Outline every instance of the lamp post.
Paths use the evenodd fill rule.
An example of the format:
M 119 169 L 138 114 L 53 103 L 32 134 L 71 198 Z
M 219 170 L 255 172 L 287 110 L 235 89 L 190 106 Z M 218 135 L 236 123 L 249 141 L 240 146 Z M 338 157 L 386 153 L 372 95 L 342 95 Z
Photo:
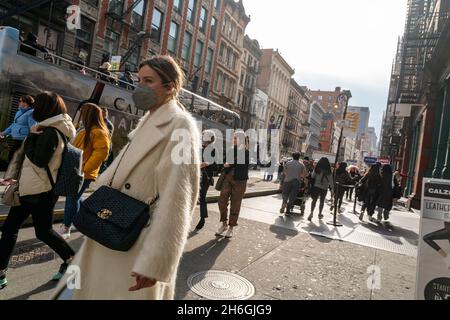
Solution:
M 352 97 L 351 90 L 344 90 L 343 93 L 338 96 L 336 103 L 337 109 L 341 105 L 345 103 L 343 118 L 343 120 L 341 128 L 341 132 L 339 137 L 336 155 L 335 161 L 334 172 L 333 174 L 335 186 L 338 188 L 335 187 L 334 198 L 334 216 L 333 221 L 328 222 L 327 225 L 332 225 L 336 227 L 340 227 L 344 225 L 337 222 L 337 213 L 338 195 L 337 197 L 338 192 L 341 187 L 337 184 L 336 180 L 336 176 L 337 166 L 339 160 L 341 144 L 342 144 L 343 135 L 345 127 L 345 123 L 349 102 Z

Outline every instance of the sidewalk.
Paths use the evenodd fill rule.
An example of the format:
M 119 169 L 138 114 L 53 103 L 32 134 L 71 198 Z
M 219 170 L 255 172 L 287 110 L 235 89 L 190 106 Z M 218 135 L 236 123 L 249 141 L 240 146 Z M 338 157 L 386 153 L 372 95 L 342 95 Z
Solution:
M 261 196 L 272 195 L 278 193 L 279 188 L 279 184 L 272 182 L 266 182 L 262 181 L 262 177 L 263 173 L 258 171 L 249 171 L 250 178 L 248 182 L 247 192 L 246 190 L 245 198 L 249 198 Z M 62 221 L 64 213 L 65 197 L 60 197 L 55 207 L 54 222 Z M 219 197 L 220 193 L 213 188 L 215 187 L 210 187 L 207 196 L 207 202 L 212 203 L 217 202 Z M 10 208 L 0 203 L 0 226 L 2 225 L 8 213 Z M 4 194 L 3 193 L 6 187 L 0 186 L 0 194 Z M 82 198 L 87 198 L 91 193 L 87 191 Z M 27 225 L 31 223 L 31 218 L 24 224 Z M 217 181 L 217 176 L 214 180 Z
M 297 215 L 285 217 L 278 213 L 280 204 L 279 195 L 273 195 L 244 200 L 240 220 L 234 238 L 230 240 L 214 236 L 219 224 L 218 204 L 209 204 L 209 218 L 204 230 L 197 233 L 191 233 L 180 265 L 177 282 L 176 300 L 205 300 L 189 288 L 188 282 L 194 274 L 205 271 L 227 272 L 217 281 L 204 284 L 208 279 L 202 277 L 199 284 L 210 291 L 223 291 L 234 286 L 231 276 L 237 275 L 246 279 L 255 289 L 252 300 L 302 300 L 306 299 L 391 300 L 414 298 L 416 261 L 415 257 L 419 217 L 411 212 L 393 211 L 391 225 L 379 225 L 367 222 L 361 224 L 354 222 L 351 203 L 345 205 L 346 211 L 338 218 L 345 226 L 339 229 L 325 224 L 331 217 L 326 206 L 326 217 L 322 223 L 316 218 L 310 223 Z M 14 255 L 9 274 L 10 286 L 0 292 L 0 299 L 48 299 L 54 286 L 48 280 L 61 263 L 50 249 L 35 239 L 33 229 L 27 228 L 20 233 L 19 245 Z M 82 236 L 75 232 L 69 243 L 78 250 L 82 242 Z M 379 290 L 377 285 L 371 287 L 366 283 L 371 282 L 373 270 L 378 270 L 380 275 Z M 355 234 L 363 235 L 357 245 L 349 235 L 349 229 Z M 396 245 L 380 249 L 383 239 Z M 199 218 L 198 208 L 193 218 L 192 227 L 196 225 Z M 407 254 L 398 254 L 399 248 L 407 248 Z

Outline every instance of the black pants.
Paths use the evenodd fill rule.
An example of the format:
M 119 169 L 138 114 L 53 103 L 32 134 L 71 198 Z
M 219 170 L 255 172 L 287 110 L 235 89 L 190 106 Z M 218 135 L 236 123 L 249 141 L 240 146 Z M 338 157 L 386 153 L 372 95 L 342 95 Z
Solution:
M 7 218 L 2 228 L 2 233 L 0 241 L 0 270 L 8 269 L 7 268 L 17 240 L 19 230 L 30 214 L 32 215 L 35 232 L 37 238 L 46 244 L 52 249 L 65 261 L 76 255 L 74 251 L 52 228 L 53 218 L 53 211 L 58 198 L 51 192 L 40 195 L 35 205 L 25 200 L 21 199 L 22 206 L 11 208 Z
M 364 197 L 364 203 L 363 208 L 367 209 L 367 212 L 370 217 L 371 217 L 374 215 L 378 198 L 380 196 L 374 191 L 369 191 L 371 190 L 367 191 Z
M 354 192 L 353 188 L 348 188 L 346 191 L 346 197 L 347 199 L 352 200 L 353 194 L 353 190 Z
M 450 224 L 449 222 L 445 222 L 445 228 L 441 230 L 432 233 L 424 236 L 423 240 L 434 249 L 437 251 L 441 251 L 441 247 L 434 241 L 437 240 L 446 240 L 450 242 Z
M 320 200 L 319 211 L 321 215 L 322 213 L 324 208 L 326 196 L 328 192 L 328 190 L 324 190 L 319 188 L 314 187 L 311 192 L 312 203 L 311 204 L 311 214 L 313 214 L 316 206 L 317 201 L 319 198 L 320 196 Z
M 342 187 L 339 185 L 338 184 L 335 188 L 335 196 L 338 198 L 333 200 L 336 201 L 337 201 L 337 208 L 340 209 L 342 205 L 344 196 L 347 189 L 347 188 Z M 334 202 L 333 204 L 333 209 L 334 207 Z
M 208 214 L 207 203 L 206 199 L 209 188 L 210 187 L 208 175 L 202 174 L 200 190 L 200 214 L 201 218 L 208 218 Z
M 8 155 L 8 163 L 11 162 L 12 159 L 15 153 L 21 146 L 24 141 L 22 140 L 12 140 L 12 146 L 10 146 L 10 149 Z

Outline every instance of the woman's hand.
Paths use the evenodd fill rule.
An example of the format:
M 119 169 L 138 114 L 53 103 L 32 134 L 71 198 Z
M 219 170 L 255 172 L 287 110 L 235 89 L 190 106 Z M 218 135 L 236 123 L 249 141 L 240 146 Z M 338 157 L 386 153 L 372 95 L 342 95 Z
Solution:
M 18 181 L 17 180 L 11 179 L 1 179 L 0 181 L 0 185 L 5 186 L 9 186 L 14 183 Z
M 228 163 L 225 163 L 224 166 L 225 168 L 229 168 L 232 166 Z
M 146 277 L 133 272 L 131 275 L 132 277 L 136 278 L 136 285 L 130 288 L 129 289 L 130 292 L 137 291 L 138 291 L 145 288 L 150 288 L 154 286 L 157 282 L 157 280 L 148 278 Z
M 39 135 L 43 133 L 43 131 L 44 127 L 40 126 L 34 126 L 30 129 L 30 133 L 34 134 L 38 134 Z

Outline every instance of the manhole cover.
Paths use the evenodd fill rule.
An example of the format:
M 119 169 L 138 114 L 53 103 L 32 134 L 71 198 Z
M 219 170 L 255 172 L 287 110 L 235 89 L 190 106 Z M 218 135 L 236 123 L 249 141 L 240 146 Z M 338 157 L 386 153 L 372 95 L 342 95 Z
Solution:
M 220 271 L 208 271 L 194 274 L 189 277 L 187 282 L 189 289 L 201 297 L 211 300 L 246 300 L 252 297 L 255 292 L 254 286 L 249 281 L 242 277 L 234 274 Z

